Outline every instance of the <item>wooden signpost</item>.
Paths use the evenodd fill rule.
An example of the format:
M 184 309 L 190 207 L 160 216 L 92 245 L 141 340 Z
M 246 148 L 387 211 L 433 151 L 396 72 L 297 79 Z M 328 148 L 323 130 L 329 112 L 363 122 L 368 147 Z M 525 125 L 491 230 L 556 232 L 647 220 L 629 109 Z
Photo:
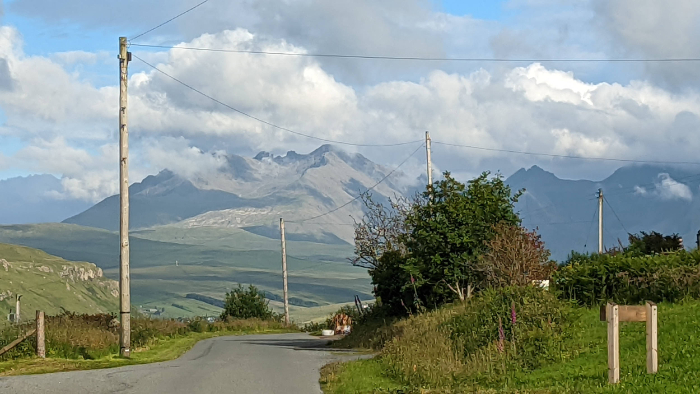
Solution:
M 612 385 L 619 383 L 620 377 L 619 344 L 619 326 L 620 322 L 646 322 L 647 373 L 654 374 L 658 372 L 658 316 L 656 304 L 647 301 L 646 305 L 639 306 L 619 305 L 613 303 L 609 303 L 601 307 L 600 315 L 601 321 L 606 321 L 608 325 L 608 357 L 609 381 Z

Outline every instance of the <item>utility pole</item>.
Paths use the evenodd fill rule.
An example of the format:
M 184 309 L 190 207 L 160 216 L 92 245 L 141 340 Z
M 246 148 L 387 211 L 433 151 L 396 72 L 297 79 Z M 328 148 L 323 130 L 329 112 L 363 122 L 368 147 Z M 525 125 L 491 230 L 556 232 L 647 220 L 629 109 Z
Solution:
M 599 189 L 598 193 L 599 215 L 599 240 L 598 253 L 602 255 L 604 247 L 603 244 L 603 193 L 602 189 Z
M 288 298 L 288 283 L 287 266 L 286 243 L 285 232 L 284 219 L 280 217 L 281 248 L 282 258 L 283 280 L 283 292 L 284 302 L 285 322 L 288 326 L 290 323 L 289 309 Z
M 432 180 L 432 171 L 431 148 L 431 139 L 428 131 L 426 131 L 425 134 L 425 139 L 426 137 L 425 144 L 426 148 L 427 166 L 427 170 L 428 186 L 432 186 L 433 181 Z
M 128 148 L 127 105 L 128 63 L 131 59 L 131 53 L 127 51 L 127 37 L 119 37 L 120 88 L 119 126 L 120 136 L 120 284 L 120 355 L 124 357 L 130 357 L 130 279 L 129 266 L 130 262 L 129 255 L 129 205 L 128 172 Z

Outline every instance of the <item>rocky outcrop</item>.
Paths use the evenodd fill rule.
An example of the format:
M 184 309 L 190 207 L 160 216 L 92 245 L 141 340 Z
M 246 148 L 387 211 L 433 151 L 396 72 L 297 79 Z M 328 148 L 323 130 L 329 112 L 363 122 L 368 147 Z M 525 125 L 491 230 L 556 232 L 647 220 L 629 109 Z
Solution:
M 88 268 L 76 266 L 66 266 L 62 266 L 62 270 L 59 274 L 62 279 L 72 280 L 73 282 L 80 281 L 87 281 L 102 277 L 103 273 L 101 269 L 96 267 L 94 268 Z

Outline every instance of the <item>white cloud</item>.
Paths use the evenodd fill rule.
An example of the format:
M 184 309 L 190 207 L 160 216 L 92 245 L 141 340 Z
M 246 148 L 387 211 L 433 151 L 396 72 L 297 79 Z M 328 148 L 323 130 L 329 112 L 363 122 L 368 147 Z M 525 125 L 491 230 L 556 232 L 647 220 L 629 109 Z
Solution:
M 643 196 L 654 196 L 666 200 L 674 200 L 678 199 L 690 201 L 694 197 L 689 186 L 679 182 L 670 177 L 669 173 L 658 173 L 659 182 L 655 183 L 654 188 L 650 190 L 640 186 L 634 186 L 635 194 Z
M 133 52 L 152 61 L 167 73 L 240 110 L 282 126 L 321 138 L 373 144 L 422 139 L 424 130 L 431 130 L 434 141 L 520 151 L 662 160 L 694 160 L 700 145 L 700 134 L 691 132 L 700 126 L 700 97 L 696 91 L 673 93 L 645 80 L 622 83 L 590 82 L 576 73 L 538 64 L 521 67 L 508 66 L 472 71 L 435 69 L 414 79 L 389 78 L 379 83 L 355 86 L 337 78 L 331 67 L 315 58 L 228 54 L 179 50 L 143 53 L 132 47 Z M 117 86 L 98 88 L 67 69 L 78 63 L 98 61 L 100 54 L 69 52 L 46 57 L 25 55 L 18 31 L 7 27 L 0 28 L 0 57 L 7 60 L 12 89 L 0 90 L 0 106 L 8 119 L 0 133 L 20 137 L 28 146 L 11 158 L 26 168 L 64 175 L 64 186 L 70 195 L 96 199 L 116 191 L 116 106 L 118 94 Z M 132 153 L 132 180 L 166 167 L 186 177 L 219 168 L 224 161 L 223 152 L 248 154 L 255 151 L 310 151 L 321 143 L 267 126 L 215 103 L 134 60 L 130 82 L 130 126 Z M 202 35 L 181 44 L 188 46 L 304 53 L 313 49 L 299 44 L 304 39 L 267 27 L 267 35 L 241 28 Z M 433 144 L 436 167 L 472 175 L 483 169 L 501 170 L 506 174 L 520 166 L 533 164 L 534 157 L 456 148 Z M 413 148 L 367 149 L 362 152 L 380 163 L 400 162 Z M 443 16 L 439 24 L 426 23 L 424 16 L 405 19 L 407 28 L 420 22 L 424 28 L 447 32 L 466 21 Z M 662 179 L 660 185 L 679 198 L 685 198 L 678 188 Z M 396 63 L 382 63 L 391 71 Z

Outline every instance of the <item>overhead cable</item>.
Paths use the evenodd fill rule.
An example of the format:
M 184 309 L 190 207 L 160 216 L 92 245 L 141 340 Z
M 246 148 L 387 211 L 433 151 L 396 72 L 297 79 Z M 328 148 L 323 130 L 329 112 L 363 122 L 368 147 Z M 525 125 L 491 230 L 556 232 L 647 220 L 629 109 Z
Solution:
M 141 33 L 131 38 L 130 39 L 130 40 L 134 40 L 159 28 L 186 14 L 201 6 L 209 1 L 210 0 L 205 0 L 200 3 L 181 13 L 152 28 Z M 132 45 L 136 45 L 138 44 L 130 44 Z
M 653 59 L 647 58 L 632 58 L 628 59 L 620 58 L 607 59 L 603 58 L 564 58 L 560 59 L 552 58 L 511 58 L 463 57 L 437 57 L 370 55 L 346 54 L 322 53 L 289 52 L 279 51 L 245 50 L 236 49 L 192 47 L 176 45 L 177 46 L 143 44 L 132 43 L 131 45 L 140 47 L 165 49 L 186 50 L 209 52 L 251 54 L 298 57 L 342 58 L 351 59 L 380 60 L 423 61 L 456 62 L 496 62 L 501 63 L 505 62 L 524 63 L 554 63 L 558 62 L 567 63 L 605 62 L 622 63 L 657 62 L 699 62 L 700 58 L 657 58 Z
M 186 83 L 167 73 L 137 56 L 133 54 L 133 57 L 139 60 L 156 71 L 162 74 L 176 82 L 201 95 L 229 109 L 249 118 L 277 129 L 308 138 L 330 143 L 362 147 L 387 147 L 407 145 L 418 143 L 424 140 L 418 140 L 395 143 L 383 144 L 365 144 L 334 140 L 318 137 L 292 130 L 288 128 L 280 126 L 263 119 L 257 117 L 238 109 L 215 98 L 205 93 Z

